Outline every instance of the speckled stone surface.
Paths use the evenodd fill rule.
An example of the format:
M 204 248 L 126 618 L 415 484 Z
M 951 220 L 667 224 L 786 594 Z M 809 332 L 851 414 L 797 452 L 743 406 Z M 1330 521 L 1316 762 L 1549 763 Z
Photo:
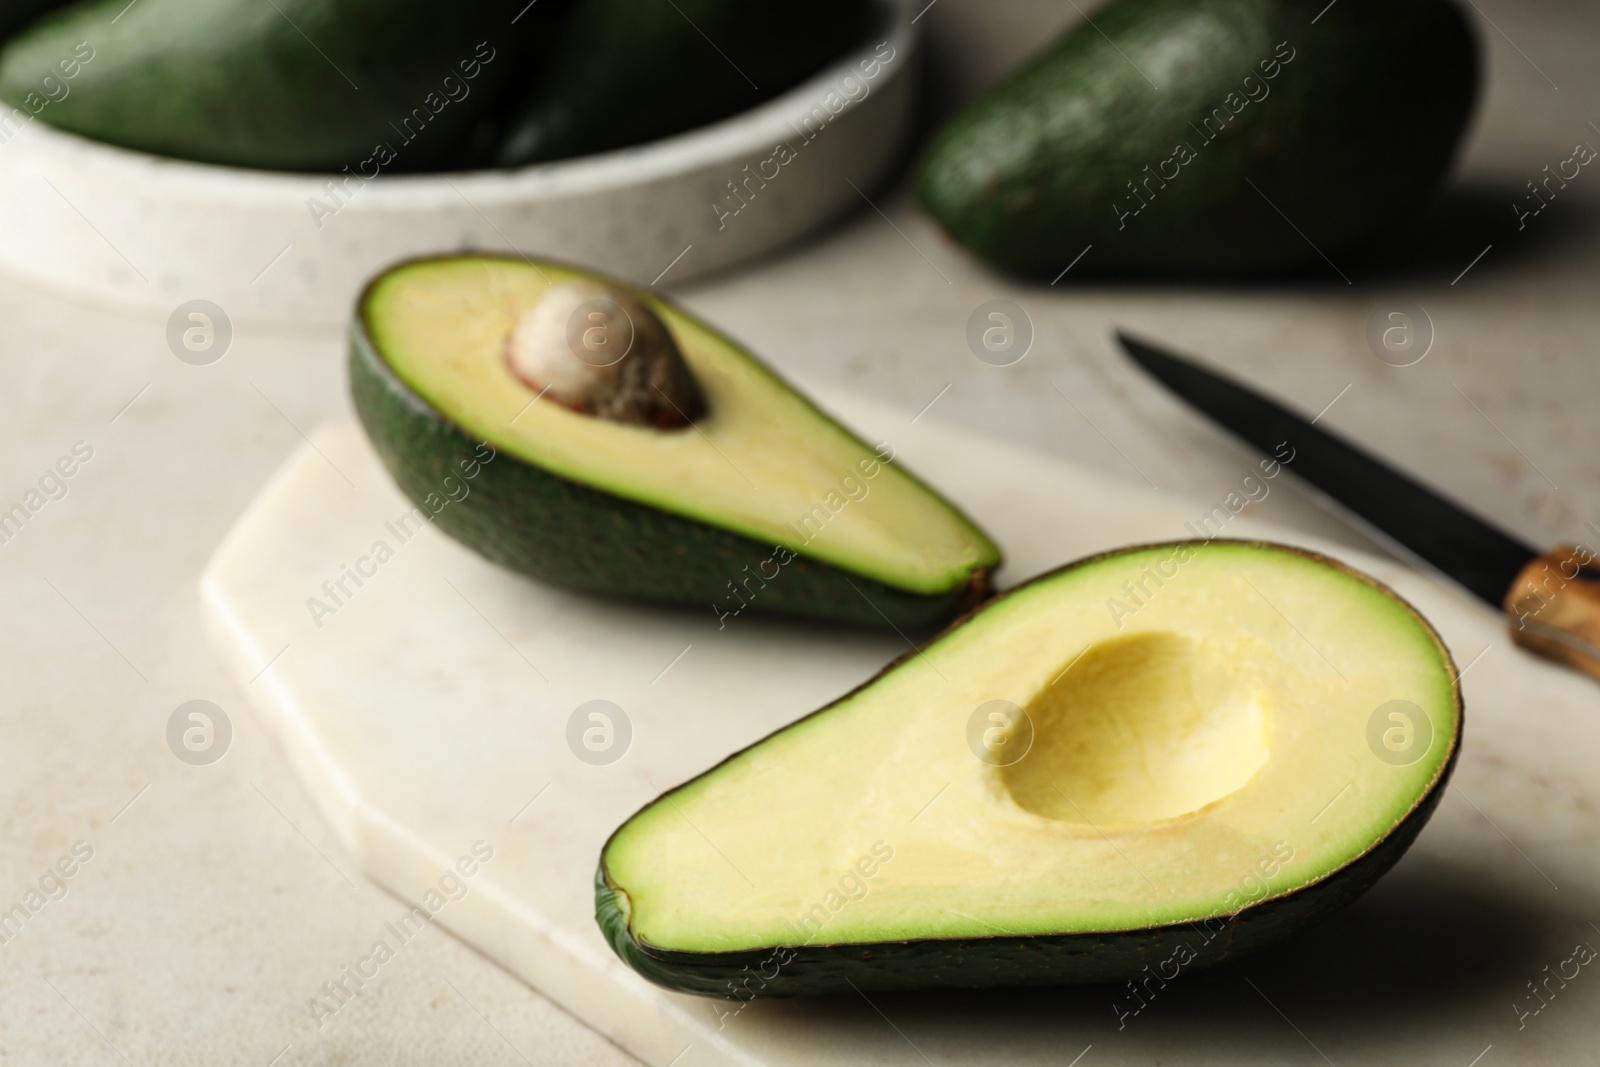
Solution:
M 275 469 L 325 418 L 346 416 L 339 330 L 238 328 L 226 356 L 210 366 L 186 366 L 168 350 L 165 314 L 125 315 L 71 303 L 6 280 L 0 284 L 1 502 L 9 508 L 81 439 L 95 454 L 0 552 L 0 662 L 6 682 L 0 762 L 0 899 L 17 903 L 78 840 L 95 853 L 0 951 L 0 1054 L 17 1063 L 242 1064 L 631 1063 L 624 1053 L 444 931 L 426 930 L 322 1028 L 306 1001 L 366 954 L 400 905 L 364 879 L 205 640 L 194 586 L 205 560 Z M 867 206 L 829 232 L 740 272 L 674 292 L 787 371 L 831 381 L 924 415 L 1088 465 L 1125 482 L 1184 493 L 1207 509 L 1237 483 L 1255 459 L 1152 388 L 1107 343 L 1114 321 L 1202 355 L 1313 413 L 1339 397 L 1324 419 L 1539 543 L 1594 536 L 1600 473 L 1596 449 L 1600 184 L 1587 171 L 1520 232 L 1512 210 L 1526 183 L 1584 139 L 1600 79 L 1590 56 L 1600 15 L 1578 3 L 1479 1 L 1492 83 L 1461 168 L 1464 185 L 1425 227 L 1396 236 L 1372 265 L 1264 288 L 1010 285 L 972 266 L 912 211 L 899 186 L 866 190 L 890 222 Z M 1408 858 L 1357 907 L 1281 956 L 1173 986 L 1119 1033 L 1106 1000 L 1048 991 L 985 999 L 978 1022 L 958 994 L 861 1004 L 799 1004 L 774 1033 L 790 1047 L 813 1040 L 823 1021 L 845 1049 L 898 1031 L 932 1062 L 986 1062 L 995 1032 L 1043 1020 L 1055 1042 L 1044 1063 L 1110 1063 L 1241 1062 L 1466 1064 L 1592 1062 L 1600 984 L 1585 968 L 1564 986 L 1549 976 L 1596 934 L 1600 807 L 1593 783 L 1600 691 L 1496 644 L 1466 673 L 1467 749 L 1439 813 Z M 1050 1 L 941 0 L 925 14 L 934 94 L 954 98 L 987 81 L 1074 12 Z M 1394 297 L 1422 303 L 1438 326 L 1435 349 L 1408 369 L 1379 363 L 1363 341 L 1369 315 Z M 995 297 L 1021 303 L 1036 327 L 1033 351 L 1008 369 L 978 363 L 963 338 L 972 309 Z M 192 698 L 222 704 L 235 727 L 228 755 L 208 768 L 180 763 L 164 739 L 173 709 Z M 1367 543 L 1282 479 L 1250 513 L 1353 546 Z

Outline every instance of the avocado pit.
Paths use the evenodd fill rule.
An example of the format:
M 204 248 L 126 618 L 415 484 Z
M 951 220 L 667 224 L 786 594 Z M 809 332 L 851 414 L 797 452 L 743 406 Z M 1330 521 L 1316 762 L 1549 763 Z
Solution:
M 530 389 L 571 410 L 618 423 L 669 429 L 685 427 L 706 412 L 706 404 L 701 390 L 664 321 L 640 301 L 619 288 L 588 280 L 577 280 L 555 286 L 519 317 L 506 342 L 505 359 L 513 375 Z

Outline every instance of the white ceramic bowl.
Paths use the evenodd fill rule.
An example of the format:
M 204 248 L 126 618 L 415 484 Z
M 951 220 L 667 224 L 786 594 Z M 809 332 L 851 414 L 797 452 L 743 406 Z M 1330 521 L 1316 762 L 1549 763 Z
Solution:
M 121 149 L 59 131 L 36 119 L 14 130 L 0 123 L 0 268 L 60 291 L 123 306 L 168 311 L 191 299 L 211 300 L 234 319 L 327 323 L 344 320 L 360 287 L 378 269 L 407 256 L 466 248 L 547 256 L 599 268 L 642 283 L 679 281 L 752 258 L 826 221 L 865 191 L 893 158 L 911 110 L 915 36 L 910 0 L 884 0 L 883 28 L 863 46 L 785 94 L 727 120 L 640 147 L 515 170 L 396 176 L 330 188 L 329 177 L 273 173 L 190 163 Z

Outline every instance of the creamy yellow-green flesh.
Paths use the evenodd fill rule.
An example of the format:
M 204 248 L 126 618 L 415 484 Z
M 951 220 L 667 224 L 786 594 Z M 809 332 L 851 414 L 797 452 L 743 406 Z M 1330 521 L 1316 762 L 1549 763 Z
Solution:
M 670 431 L 613 423 L 542 401 L 511 373 L 504 358 L 505 342 L 517 319 L 552 286 L 591 274 L 550 266 L 474 257 L 398 268 L 377 282 L 366 303 L 367 329 L 396 374 L 420 396 L 469 433 L 563 477 L 819 559 L 917 593 L 941 593 L 962 584 L 974 568 L 996 564 L 999 551 L 955 509 L 893 464 L 877 464 L 873 451 L 822 413 L 731 341 L 649 294 L 638 294 L 666 323 L 705 395 L 709 412 L 692 427 Z
M 1045 579 L 1002 599 L 862 690 L 759 744 L 640 813 L 616 834 L 603 857 L 608 878 L 627 896 L 635 938 L 666 949 L 713 952 L 772 945 L 1129 929 L 1225 914 L 1321 878 L 1384 838 L 1437 779 L 1455 745 L 1459 718 L 1449 657 L 1426 626 L 1394 596 L 1314 558 L 1271 547 L 1218 542 L 1180 563 L 1171 546 L 1108 557 Z M 999 699 L 1027 708 L 1035 735 L 1028 755 L 1008 767 L 984 763 L 969 745 L 969 720 L 979 706 Z M 1369 720 L 1380 706 L 1400 699 L 1420 708 L 1433 737 L 1424 755 L 1404 767 L 1377 757 L 1368 742 Z

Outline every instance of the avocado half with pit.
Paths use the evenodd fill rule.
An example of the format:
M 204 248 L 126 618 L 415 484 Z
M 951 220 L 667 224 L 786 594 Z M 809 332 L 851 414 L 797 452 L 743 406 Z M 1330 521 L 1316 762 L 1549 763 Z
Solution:
M 1124 981 L 1214 964 L 1278 939 L 1353 900 L 1399 859 L 1434 810 L 1458 753 L 1462 715 L 1455 668 L 1436 632 L 1407 604 L 1382 585 L 1323 556 L 1265 543 L 1218 542 L 1134 547 L 1074 563 L 1005 593 L 842 699 L 788 726 L 660 798 L 629 819 L 604 846 L 597 876 L 597 920 L 618 955 L 647 979 L 679 991 L 740 999 L 881 989 Z
M 893 460 L 892 444 L 869 445 L 817 408 L 739 345 L 659 295 L 560 263 L 460 254 L 403 263 L 376 278 L 358 301 L 349 364 L 353 402 L 373 445 L 402 491 L 444 531 L 497 563 L 541 580 L 590 592 L 714 611 L 721 627 L 744 610 L 906 629 L 935 629 L 988 595 L 1000 551 L 972 521 Z

